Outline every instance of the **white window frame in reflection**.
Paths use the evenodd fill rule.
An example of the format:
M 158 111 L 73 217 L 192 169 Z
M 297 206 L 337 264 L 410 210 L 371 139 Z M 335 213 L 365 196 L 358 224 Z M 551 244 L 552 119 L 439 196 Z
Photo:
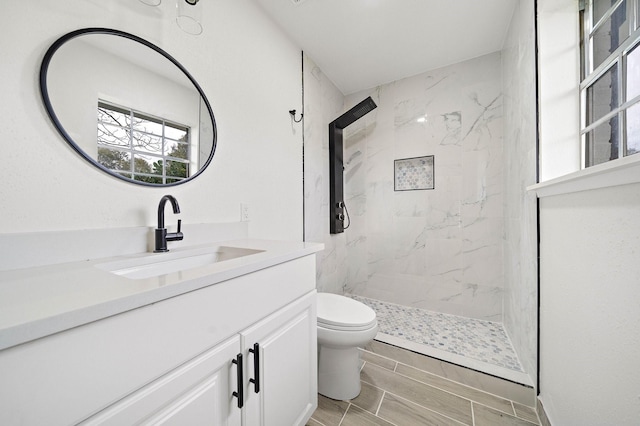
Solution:
M 98 101 L 97 140 L 98 153 L 105 148 L 121 155 L 120 163 L 128 163 L 126 167 L 115 168 L 110 165 L 100 161 L 100 154 L 97 161 L 113 172 L 139 181 L 156 184 L 176 183 L 191 176 L 191 127 L 148 114 L 101 100 Z M 172 163 L 178 163 L 178 168 L 184 168 L 184 176 L 172 176 L 168 166 Z M 176 147 L 183 147 L 186 151 L 183 158 L 173 155 Z M 184 136 L 178 139 L 170 138 L 172 131 L 183 132 Z M 149 170 L 136 170 L 136 165 L 140 166 L 142 161 L 149 166 Z M 105 115 L 111 116 L 113 120 L 100 119 Z

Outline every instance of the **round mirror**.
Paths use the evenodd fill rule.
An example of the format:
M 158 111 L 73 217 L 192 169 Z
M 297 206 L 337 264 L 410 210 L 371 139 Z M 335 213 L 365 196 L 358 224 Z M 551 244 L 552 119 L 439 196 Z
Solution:
M 183 66 L 162 49 L 136 36 L 116 30 L 99 28 L 87 28 L 68 33 L 56 41 L 45 54 L 40 71 L 40 86 L 45 107 L 56 128 L 71 146 L 90 163 L 113 176 L 137 184 L 152 186 L 170 186 L 183 183 L 199 175 L 211 161 L 216 147 L 216 127 L 212 109 L 201 88 Z

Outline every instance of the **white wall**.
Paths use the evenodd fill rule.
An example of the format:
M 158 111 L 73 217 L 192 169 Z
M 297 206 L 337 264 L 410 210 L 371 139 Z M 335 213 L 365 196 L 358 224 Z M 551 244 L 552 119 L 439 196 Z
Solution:
M 185 34 L 175 25 L 175 4 L 166 0 L 157 9 L 132 0 L 64 0 L 58 1 L 32 0 L 27 2 L 4 2 L 0 15 L 0 50 L 4 58 L 0 70 L 0 114 L 2 121 L 3 183 L 0 187 L 0 233 L 6 233 L 154 225 L 158 201 L 166 192 L 175 195 L 180 202 L 183 222 L 188 223 L 239 221 L 240 203 L 249 203 L 251 212 L 250 235 L 259 238 L 302 239 L 302 128 L 292 126 L 288 110 L 301 107 L 300 51 L 251 0 L 205 2 L 203 16 L 204 33 L 198 37 Z M 218 124 L 218 146 L 212 164 L 200 177 L 189 183 L 168 189 L 147 188 L 117 180 L 90 166 L 67 146 L 49 121 L 41 102 L 38 83 L 38 70 L 44 53 L 54 40 L 72 30 L 91 26 L 115 28 L 138 35 L 160 46 L 184 65 L 200 84 L 210 101 Z
M 640 358 L 640 265 L 638 258 L 640 243 L 640 184 L 635 183 L 540 198 L 540 398 L 552 425 L 637 425 L 640 421 L 640 370 L 637 363 Z M 577 31 L 577 0 L 538 0 L 539 36 L 541 182 L 579 169 L 578 102 L 577 61 L 579 57 Z
M 538 0 L 538 53 L 539 57 L 538 78 L 540 91 L 539 95 L 541 106 L 539 120 L 540 142 L 540 183 L 576 171 L 580 169 L 581 150 L 578 138 L 580 122 L 579 105 L 579 67 L 580 61 L 579 48 L 578 0 Z
M 638 259 L 640 244 L 640 223 L 637 218 L 640 207 L 640 183 L 622 186 L 543 198 L 540 211 L 541 229 L 541 345 L 541 399 L 553 425 L 637 425 L 640 420 L 640 369 L 637 364 L 640 357 L 640 263 Z
M 525 371 L 535 381 L 537 366 L 537 209 L 535 194 L 527 193 L 526 188 L 536 183 L 536 120 L 535 53 L 535 34 L 534 30 L 535 16 L 534 3 L 527 0 L 518 0 L 502 52 L 504 111 L 504 163 L 505 272 L 504 310 L 503 323 Z

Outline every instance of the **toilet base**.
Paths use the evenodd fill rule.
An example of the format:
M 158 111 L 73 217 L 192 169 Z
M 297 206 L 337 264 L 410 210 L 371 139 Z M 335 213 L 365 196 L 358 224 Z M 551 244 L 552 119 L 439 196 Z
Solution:
M 357 397 L 361 392 L 360 373 L 361 366 L 359 350 L 357 347 L 341 348 L 336 348 L 320 345 L 318 347 L 318 393 L 329 398 L 337 400 L 348 400 Z

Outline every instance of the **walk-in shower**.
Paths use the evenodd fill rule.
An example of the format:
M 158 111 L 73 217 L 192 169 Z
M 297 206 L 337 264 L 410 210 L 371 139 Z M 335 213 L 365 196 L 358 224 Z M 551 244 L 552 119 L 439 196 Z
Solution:
M 529 242 L 535 242 L 535 229 L 531 233 L 511 217 L 519 212 L 523 181 L 507 178 L 523 165 L 524 154 L 506 156 L 505 150 L 513 148 L 515 136 L 504 137 L 505 122 L 502 92 L 502 55 L 495 53 L 343 97 L 310 61 L 305 66 L 306 111 L 316 119 L 307 121 L 305 129 L 305 240 L 326 244 L 317 264 L 317 291 L 348 295 L 376 310 L 381 333 L 378 340 L 457 365 L 530 386 L 535 374 L 535 310 L 529 310 L 529 294 L 536 296 L 528 280 L 536 269 L 530 265 Z M 421 185 L 398 191 L 396 161 L 433 156 L 433 166 L 422 168 L 412 162 L 412 177 L 434 176 L 434 188 Z

